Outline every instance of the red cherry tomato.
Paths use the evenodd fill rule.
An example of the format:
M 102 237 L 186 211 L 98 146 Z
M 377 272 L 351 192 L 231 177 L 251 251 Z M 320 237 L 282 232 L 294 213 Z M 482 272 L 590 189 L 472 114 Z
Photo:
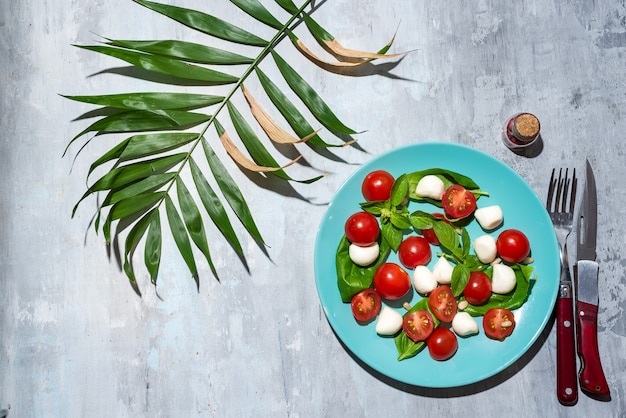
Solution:
M 399 246 L 398 251 L 398 256 L 400 261 L 406 268 L 413 269 L 419 265 L 426 265 L 431 259 L 432 254 L 430 246 L 427 240 L 422 237 L 413 235 L 404 239 Z
M 373 283 L 374 287 L 381 297 L 391 300 L 396 300 L 402 298 L 409 291 L 411 284 L 409 275 L 402 267 L 394 263 L 388 262 L 380 265 L 376 270 L 374 274 Z
M 442 199 L 442 205 L 446 214 L 453 218 L 458 219 L 464 218 L 473 213 L 476 208 L 476 198 L 472 193 L 459 184 L 454 184 L 445 189 Z
M 391 192 L 395 179 L 391 174 L 383 170 L 376 170 L 367 174 L 362 183 L 362 194 L 367 201 L 375 201 L 386 200 L 390 198 Z
M 372 244 L 377 240 L 380 230 L 378 221 L 374 215 L 366 212 L 357 212 L 348 218 L 345 224 L 345 234 L 348 240 L 355 245 L 364 246 L 368 246 Z
M 450 329 L 443 327 L 438 327 L 431 334 L 427 341 L 427 346 L 430 354 L 433 359 L 440 361 L 446 360 L 453 356 L 457 350 L 458 346 L 457 336 Z
M 434 327 L 434 321 L 431 314 L 426 310 L 416 310 L 416 311 L 405 314 L 403 320 L 403 330 L 410 339 L 415 342 L 423 341 L 429 337 L 433 331 Z
M 438 287 L 429 294 L 429 308 L 436 318 L 443 322 L 451 322 L 457 311 L 457 302 L 450 287 L 451 286 L 443 285 Z
M 466 299 L 470 304 L 479 305 L 486 303 L 490 297 L 492 292 L 491 280 L 489 278 L 484 272 L 478 271 L 475 272 L 471 272 L 468 282 L 464 288 L 463 293 Z
M 356 320 L 360 322 L 368 322 L 377 316 L 381 309 L 382 302 L 380 297 L 373 289 L 369 288 L 358 292 L 351 300 L 351 306 L 352 312 Z
M 528 239 L 524 233 L 515 229 L 509 229 L 501 232 L 496 241 L 496 247 L 498 255 L 505 261 L 511 263 L 518 263 L 524 260 L 530 254 L 530 244 Z
M 431 244 L 436 246 L 440 245 L 440 242 L 438 238 L 435 233 L 433 228 L 429 228 L 422 231 L 422 234 L 427 241 Z M 449 222 L 442 213 L 433 213 L 434 218 L 443 219 L 446 223 L 450 223 Z
M 515 321 L 513 313 L 509 310 L 504 308 L 492 308 L 486 312 L 483 318 L 483 328 L 487 336 L 493 339 L 502 340 L 511 335 L 515 326 Z

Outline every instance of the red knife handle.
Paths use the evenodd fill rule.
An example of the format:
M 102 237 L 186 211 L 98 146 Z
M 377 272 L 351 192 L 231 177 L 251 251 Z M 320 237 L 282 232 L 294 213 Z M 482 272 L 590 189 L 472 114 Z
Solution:
M 578 396 L 578 386 L 576 372 L 576 362 L 575 339 L 573 309 L 573 302 L 570 283 L 561 283 L 560 288 L 560 295 L 557 301 L 556 321 L 557 333 L 557 395 L 559 402 L 565 405 L 573 405 L 577 402 Z
M 578 334 L 578 350 L 581 361 L 581 368 L 579 374 L 581 389 L 593 395 L 599 395 L 604 396 L 609 395 L 609 388 L 603 371 L 599 354 L 597 338 L 597 306 L 582 301 L 578 301 L 577 306 Z

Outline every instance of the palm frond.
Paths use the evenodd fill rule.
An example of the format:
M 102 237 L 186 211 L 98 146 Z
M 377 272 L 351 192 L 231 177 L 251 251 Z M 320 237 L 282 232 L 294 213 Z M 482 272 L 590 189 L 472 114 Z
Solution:
M 276 34 L 269 40 L 205 12 L 144 0 L 133 0 L 138 4 L 203 34 L 235 44 L 242 44 L 256 53 L 251 57 L 206 45 L 179 40 L 125 40 L 106 38 L 101 45 L 76 45 L 80 48 L 121 60 L 145 72 L 162 75 L 160 83 L 191 86 L 231 86 L 226 95 L 217 95 L 181 92 L 135 92 L 100 95 L 63 95 L 68 99 L 97 106 L 102 117 L 88 125 L 68 142 L 64 156 L 76 142 L 89 135 L 76 154 L 80 154 L 90 142 L 108 134 L 131 134 L 92 162 L 87 174 L 87 182 L 95 172 L 107 171 L 89 185 L 72 210 L 73 217 L 83 201 L 94 194 L 102 192 L 106 194 L 96 210 L 95 231 L 102 231 L 106 242 L 110 243 L 127 229 L 122 256 L 123 270 L 137 292 L 135 267 L 133 256 L 143 239 L 144 264 L 152 284 L 157 285 L 165 228 L 161 218 L 168 220 L 166 226 L 191 275 L 199 286 L 199 276 L 196 252 L 203 256 L 215 277 L 220 277 L 210 251 L 207 221 L 211 222 L 245 265 L 244 251 L 231 220 L 233 214 L 252 238 L 261 246 L 266 244 L 240 189 L 207 140 L 210 126 L 228 154 L 240 168 L 285 181 L 312 183 L 322 178 L 295 179 L 285 170 L 296 164 L 301 155 L 281 165 L 264 144 L 266 139 L 291 148 L 301 143 L 318 150 L 349 145 L 358 131 L 345 124 L 307 81 L 275 49 L 286 38 L 310 58 L 313 53 L 301 43 L 295 33 L 301 23 L 330 54 L 363 61 L 394 57 L 399 54 L 386 54 L 392 42 L 377 52 L 371 53 L 344 48 L 306 12 L 311 0 L 298 7 L 290 0 L 274 0 L 287 14 L 284 21 L 274 15 L 258 0 L 231 0 L 232 4 Z M 272 106 L 282 120 L 275 120 L 244 84 L 251 77 L 255 77 Z M 282 80 L 300 101 L 295 104 L 262 69 L 266 56 L 277 69 Z M 339 140 L 336 144 L 323 140 L 319 134 L 322 127 Z M 243 113 L 232 99 L 238 94 L 244 97 L 248 106 Z M 219 121 L 227 118 L 235 131 L 229 133 Z M 209 166 L 209 173 L 203 172 L 198 156 Z M 268 138 L 257 137 L 255 123 Z M 314 119 L 309 121 L 301 109 L 305 109 Z

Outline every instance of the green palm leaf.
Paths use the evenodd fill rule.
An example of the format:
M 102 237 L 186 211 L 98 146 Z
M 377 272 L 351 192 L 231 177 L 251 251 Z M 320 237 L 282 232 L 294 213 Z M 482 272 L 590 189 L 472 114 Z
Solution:
M 153 2 L 141 0 L 133 0 L 144 6 L 179 22 L 191 28 L 215 37 L 236 43 L 255 46 L 266 46 L 268 42 L 257 36 L 236 26 L 208 14 L 189 9 L 174 6 L 170 6 Z
M 108 39 L 108 44 L 119 47 L 126 48 L 151 54 L 202 64 L 228 65 L 249 64 L 254 60 L 242 55 L 200 44 L 176 40 L 169 40 L 159 41 L 151 40 L 147 41 L 121 40 L 116 40 Z
M 149 273 L 152 284 L 156 285 L 158 272 L 161 258 L 162 240 L 162 235 L 159 211 L 155 210 L 151 216 L 149 227 L 144 250 L 144 262 Z
M 190 64 L 171 58 L 164 57 L 118 48 L 107 46 L 78 46 L 81 48 L 108 55 L 125 61 L 139 68 L 163 74 L 188 80 L 204 82 L 216 85 L 230 84 L 238 81 L 237 77 L 200 66 Z
M 248 31 L 205 12 L 144 0 L 133 0 L 138 4 L 210 37 L 248 46 L 257 55 L 249 57 L 228 50 L 182 40 L 122 40 L 105 38 L 105 45 L 78 46 L 83 49 L 119 59 L 139 69 L 164 75 L 158 82 L 178 86 L 200 86 L 211 89 L 218 85 L 231 90 L 219 95 L 188 92 L 137 92 L 97 95 L 64 95 L 67 99 L 98 106 L 97 110 L 84 116 L 102 115 L 69 141 L 64 153 L 81 137 L 92 134 L 78 150 L 77 156 L 97 137 L 109 134 L 133 133 L 92 161 L 86 179 L 97 171 L 106 171 L 87 188 L 72 210 L 73 217 L 81 202 L 97 192 L 107 193 L 97 209 L 94 225 L 97 231 L 102 230 L 106 242 L 113 242 L 111 230 L 116 222 L 115 238 L 125 233 L 124 250 L 120 252 L 124 272 L 138 293 L 133 255 L 144 237 L 144 264 L 152 284 L 156 285 L 162 260 L 163 228 L 168 228 L 179 252 L 198 287 L 199 275 L 195 252 L 202 253 L 216 279 L 218 267 L 213 263 L 205 221 L 207 216 L 246 266 L 243 248 L 230 217 L 237 218 L 249 236 L 262 247 L 265 243 L 243 194 L 226 167 L 218 157 L 206 136 L 211 125 L 231 156 L 243 168 L 271 174 L 275 181 L 291 181 L 309 183 L 319 180 L 321 176 L 298 181 L 285 171 L 287 167 L 297 167 L 298 158 L 281 167 L 264 142 L 269 139 L 256 136 L 255 122 L 274 141 L 276 131 L 294 140 L 294 148 L 302 137 L 308 146 L 318 150 L 347 144 L 333 145 L 323 141 L 302 110 L 306 110 L 313 116 L 315 125 L 320 125 L 342 140 L 358 132 L 343 123 L 316 91 L 275 49 L 285 39 L 297 39 L 293 32 L 303 18 L 316 39 L 333 37 L 304 13 L 311 0 L 298 7 L 290 0 L 275 0 L 289 15 L 284 23 L 270 12 L 259 0 L 231 0 L 232 4 L 253 19 L 253 25 L 261 23 L 276 33 L 271 40 L 266 40 Z M 283 122 L 271 121 L 271 128 L 249 115 L 270 115 L 256 100 L 247 114 L 236 107 L 233 97 L 242 94 L 244 81 L 255 76 L 272 105 L 283 118 Z M 267 55 L 271 57 L 282 78 L 300 100 L 294 104 L 261 67 Z M 235 146 L 216 117 L 227 112 L 239 138 L 251 160 Z M 198 163 L 198 154 L 208 163 L 209 173 L 204 173 Z M 188 183 L 182 173 L 188 166 L 192 181 Z M 228 72 L 206 66 L 229 67 Z M 161 215 L 167 217 L 167 225 L 161 225 Z M 204 108 L 213 108 L 210 114 L 205 113 Z
M 224 100 L 223 96 L 206 95 L 202 94 L 181 93 L 159 92 L 154 93 L 150 92 L 142 93 L 131 93 L 107 95 L 87 96 L 63 96 L 69 99 L 82 102 L 103 106 L 121 109 L 136 110 L 188 110 L 205 107 L 220 103 Z

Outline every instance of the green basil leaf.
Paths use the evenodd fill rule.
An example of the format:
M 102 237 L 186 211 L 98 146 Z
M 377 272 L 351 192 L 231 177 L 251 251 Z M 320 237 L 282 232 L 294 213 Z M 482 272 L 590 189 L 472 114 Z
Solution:
M 390 200 L 393 207 L 401 205 L 404 202 L 408 195 L 409 184 L 405 174 L 403 174 L 397 178 L 394 183 L 392 187 Z
M 386 241 L 394 252 L 396 252 L 403 238 L 403 232 L 397 228 L 390 222 L 383 222 L 381 228 L 381 233 L 384 241 Z
M 393 226 L 401 231 L 407 229 L 411 228 L 412 225 L 410 221 L 407 217 L 397 213 L 393 212 L 391 216 L 390 221 Z
M 462 264 L 457 264 L 454 268 L 452 273 L 451 282 L 451 286 L 452 292 L 455 297 L 459 297 L 464 290 L 469 280 L 470 274 L 470 270 L 466 265 Z
M 436 219 L 432 214 L 422 211 L 416 211 L 411 213 L 409 217 L 410 222 L 413 227 L 417 230 L 423 231 L 424 230 L 433 228 L 433 224 L 435 223 Z
M 237 43 L 254 46 L 263 46 L 267 45 L 267 41 L 240 28 L 213 16 L 194 10 L 143 0 L 133 0 L 136 2 L 148 8 L 179 22 L 191 28 L 218 38 Z
M 398 354 L 397 360 L 400 361 L 408 359 L 414 357 L 426 347 L 425 341 L 414 342 L 414 341 L 410 339 L 404 331 L 403 331 L 394 338 L 394 340 Z
M 440 242 L 441 246 L 448 250 L 454 255 L 459 256 L 460 248 L 459 249 L 460 242 L 458 234 L 452 226 L 445 222 L 434 222 L 433 225 L 433 229 L 436 235 Z
M 343 302 L 349 302 L 355 294 L 364 289 L 371 287 L 375 271 L 387 258 L 390 251 L 389 247 L 383 240 L 380 245 L 380 253 L 378 258 L 372 265 L 364 267 L 356 265 L 349 257 L 349 249 L 350 243 L 344 235 L 340 241 L 336 254 L 336 266 L 338 289 Z
M 361 209 L 376 216 L 380 216 L 385 210 L 389 210 L 389 201 L 372 201 L 370 202 L 364 202 L 360 203 Z
M 429 168 L 431 169 L 422 170 L 407 174 L 407 178 L 409 183 L 409 197 L 414 200 L 421 201 L 426 201 L 441 208 L 441 201 L 420 197 L 415 192 L 417 185 L 422 178 L 427 175 L 435 175 L 443 181 L 445 189 L 454 184 L 459 184 L 474 193 L 477 198 L 487 193 L 481 190 L 479 186 L 470 178 L 461 174 L 457 173 L 453 171 L 440 168 Z
M 466 229 L 465 227 L 461 228 L 462 233 L 461 234 L 461 241 L 462 257 L 463 259 L 467 257 L 469 253 L 471 246 L 471 240 L 469 234 Z

